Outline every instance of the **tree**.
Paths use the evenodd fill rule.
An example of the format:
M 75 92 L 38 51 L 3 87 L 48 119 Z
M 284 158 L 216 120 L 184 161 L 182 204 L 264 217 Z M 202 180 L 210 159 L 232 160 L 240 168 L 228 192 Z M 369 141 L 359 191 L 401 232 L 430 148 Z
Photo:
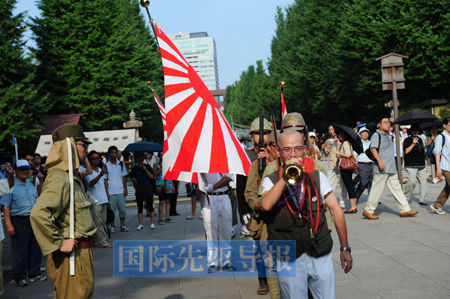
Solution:
M 113 1 L 99 0 L 95 1 L 41 0 L 38 7 L 42 10 L 42 17 L 33 19 L 32 27 L 38 48 L 34 51 L 39 62 L 38 69 L 39 79 L 43 84 L 42 90 L 50 93 L 53 103 L 51 110 L 52 114 L 69 113 L 88 113 L 83 119 L 84 130 L 115 129 L 122 128 L 122 123 L 128 119 L 129 112 L 134 109 L 138 118 L 144 122 L 144 127 L 141 133 L 144 137 L 162 140 L 162 128 L 159 113 L 146 82 L 152 81 L 157 90 L 161 91 L 162 71 L 160 57 L 154 40 L 139 10 L 138 1 Z
M 277 85 L 274 85 L 264 69 L 262 61 L 258 60 L 256 66 L 250 65 L 246 71 L 241 73 L 240 80 L 227 88 L 226 105 L 226 115 L 229 120 L 233 119 L 234 122 L 244 125 L 249 125 L 253 119 L 259 116 L 261 108 L 265 117 L 268 118 L 274 106 L 274 102 Z M 279 113 L 279 109 L 274 111 L 275 113 Z
M 15 6 L 16 0 L 5 0 L 0 3 L 0 68 L 2 71 L 0 74 L 0 111 L 1 115 L 0 120 L 0 154 L 4 155 L 9 154 L 14 152 L 12 145 L 12 137 L 13 133 L 25 150 L 31 150 L 23 140 L 27 139 L 31 140 L 36 139 L 35 136 L 41 129 L 41 117 L 46 114 L 47 100 L 45 93 L 40 96 L 37 95 L 37 87 L 33 84 L 34 78 L 34 68 L 29 58 L 26 58 L 24 54 L 24 44 L 22 37 L 25 30 L 23 13 L 14 16 L 12 12 Z
M 450 2 L 441 0 L 423 1 L 403 0 L 399 1 L 375 0 L 353 1 L 332 1 L 298 0 L 284 10 L 278 9 L 275 19 L 277 27 L 271 45 L 271 56 L 268 62 L 268 77 L 260 80 L 274 82 L 286 81 L 285 95 L 288 112 L 297 111 L 302 113 L 309 127 L 324 130 L 331 121 L 352 125 L 358 120 L 371 121 L 381 114 L 389 112 L 384 106 L 391 98 L 390 92 L 382 91 L 380 65 L 374 59 L 390 52 L 395 52 L 409 56 L 405 61 L 406 89 L 398 91 L 402 110 L 418 102 L 434 98 L 446 98 L 450 91 Z M 246 106 L 238 101 L 231 106 L 235 115 L 245 113 Z M 242 77 L 231 86 L 230 95 L 237 88 L 246 76 Z M 269 91 L 274 100 L 270 101 L 275 107 L 279 107 L 278 97 Z

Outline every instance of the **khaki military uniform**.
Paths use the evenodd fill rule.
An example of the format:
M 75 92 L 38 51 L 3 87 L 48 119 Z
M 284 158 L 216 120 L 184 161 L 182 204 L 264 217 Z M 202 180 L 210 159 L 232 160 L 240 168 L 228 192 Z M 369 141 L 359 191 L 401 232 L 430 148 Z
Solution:
M 245 198 L 248 204 L 254 212 L 249 228 L 255 240 L 265 241 L 269 239 L 268 238 L 267 225 L 263 222 L 262 215 L 254 210 L 255 204 L 261 202 L 260 198 L 259 191 L 261 187 L 261 181 L 259 175 L 259 167 L 258 160 L 254 160 L 250 167 L 245 190 Z M 272 298 L 281 298 L 281 293 L 277 277 L 266 277 L 267 283 L 269 289 L 269 293 Z M 267 169 L 273 169 L 275 166 L 278 167 L 277 161 L 275 160 L 267 164 L 264 173 L 266 173 Z M 274 172 L 275 170 L 268 173 L 269 174 Z
M 69 276 L 69 253 L 64 253 L 59 250 L 63 244 L 64 240 L 70 238 L 70 217 L 69 213 L 70 199 L 70 187 L 67 158 L 67 144 L 65 140 L 60 140 L 52 145 L 46 165 L 48 172 L 41 194 L 31 212 L 30 218 L 35 237 L 39 244 L 44 255 L 48 255 L 47 266 L 47 272 L 52 281 L 55 298 L 91 298 L 94 286 L 93 265 L 93 257 L 91 248 L 74 249 L 75 253 L 75 276 Z M 82 244 L 89 244 L 88 240 L 93 240 L 96 230 L 96 226 L 93 219 L 91 209 L 91 203 L 87 201 L 83 184 L 78 175 L 74 173 L 74 204 L 75 238 Z M 78 168 L 79 162 L 73 138 L 72 145 L 74 168 Z

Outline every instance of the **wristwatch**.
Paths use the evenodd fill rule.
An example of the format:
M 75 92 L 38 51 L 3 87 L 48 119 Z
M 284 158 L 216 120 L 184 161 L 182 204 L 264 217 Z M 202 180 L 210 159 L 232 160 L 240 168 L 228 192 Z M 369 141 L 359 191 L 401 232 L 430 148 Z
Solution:
M 347 246 L 349 247 L 340 247 L 340 251 L 343 252 L 341 251 L 346 251 L 351 252 L 351 247 Z

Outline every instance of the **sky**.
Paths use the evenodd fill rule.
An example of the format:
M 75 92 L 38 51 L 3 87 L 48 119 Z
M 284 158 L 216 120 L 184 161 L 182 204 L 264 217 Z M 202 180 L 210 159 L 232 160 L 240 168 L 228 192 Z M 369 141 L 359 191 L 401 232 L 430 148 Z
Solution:
M 220 88 L 225 88 L 239 79 L 241 73 L 258 60 L 267 61 L 270 55 L 270 44 L 276 28 L 275 21 L 276 10 L 278 6 L 285 8 L 294 2 L 294 0 L 162 0 L 151 0 L 150 9 L 152 17 L 166 34 L 184 32 L 197 32 L 206 31 L 209 35 L 214 37 L 216 44 L 219 74 L 219 82 Z M 35 0 L 18 0 L 15 13 L 27 11 L 27 16 L 38 16 L 40 13 Z M 27 32 L 24 38 L 28 40 L 31 39 L 31 33 Z M 35 45 L 31 40 L 28 45 Z M 142 14 L 146 13 L 142 8 Z

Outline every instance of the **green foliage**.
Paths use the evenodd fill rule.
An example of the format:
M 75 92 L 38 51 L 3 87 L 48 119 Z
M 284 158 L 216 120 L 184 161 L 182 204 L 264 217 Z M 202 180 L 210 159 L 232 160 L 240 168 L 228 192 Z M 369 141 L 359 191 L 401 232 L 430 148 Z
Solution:
M 227 88 L 226 103 L 226 108 L 225 115 L 230 122 L 233 117 L 233 121 L 245 125 L 250 125 L 251 121 L 259 116 L 260 112 L 260 108 L 262 108 L 265 117 L 269 118 L 270 112 L 274 107 L 272 99 L 272 95 L 276 93 L 276 85 L 272 84 L 272 79 L 266 74 L 261 60 L 256 62 L 256 67 L 252 65 L 248 67 L 248 70 L 242 73 L 239 81 Z M 273 112 L 275 113 L 279 113 L 279 109 Z
M 421 1 L 403 0 L 399 1 L 375 0 L 353 1 L 332 1 L 298 0 L 285 10 L 278 9 L 275 19 L 277 26 L 271 45 L 271 55 L 268 65 L 268 74 L 261 78 L 262 82 L 242 85 L 242 81 L 252 78 L 250 69 L 242 74 L 240 79 L 231 86 L 227 95 L 231 95 L 230 106 L 226 108 L 226 115 L 247 121 L 242 116 L 259 110 L 261 102 L 253 100 L 253 111 L 248 111 L 248 105 L 242 102 L 246 98 L 235 89 L 241 90 L 243 85 L 247 87 L 246 94 L 258 93 L 251 88 L 262 88 L 266 96 L 264 109 L 280 106 L 279 93 L 277 87 L 280 81 L 286 81 L 285 96 L 288 112 L 298 111 L 302 113 L 310 127 L 319 129 L 323 131 L 329 122 L 337 122 L 354 125 L 357 120 L 368 121 L 373 120 L 382 113 L 388 113 L 383 105 L 391 99 L 391 92 L 381 90 L 380 62 L 374 61 L 378 57 L 393 51 L 410 57 L 404 60 L 405 66 L 406 89 L 399 91 L 400 108 L 404 109 L 418 102 L 434 98 L 447 98 L 450 91 L 450 2 L 441 0 Z M 271 84 L 269 90 L 265 84 Z
M 162 90 L 162 71 L 160 57 L 154 40 L 140 12 L 138 1 L 124 0 L 119 1 L 93 0 L 72 1 L 68 0 L 41 0 L 38 5 L 42 12 L 41 17 L 33 19 L 32 29 L 36 38 L 37 48 L 34 52 L 38 61 L 38 80 L 43 84 L 41 92 L 49 92 L 52 100 L 51 114 L 74 113 L 88 113 L 82 118 L 84 130 L 123 129 L 122 123 L 128 119 L 129 112 L 134 109 L 138 118 L 144 122 L 144 128 L 140 130 L 143 137 L 162 140 L 162 127 L 159 111 L 154 103 L 152 95 L 146 83 L 149 79 L 158 90 Z
M 34 78 L 34 69 L 29 59 L 24 57 L 24 43 L 22 40 L 22 35 L 25 30 L 22 13 L 13 17 L 12 11 L 16 2 L 15 0 L 5 0 L 0 3 L 0 68 L 2 71 L 0 73 L 0 111 L 1 115 L 0 120 L 0 154 L 4 155 L 13 153 L 12 136 L 14 133 L 18 141 L 20 150 L 32 150 L 24 140 L 36 140 L 36 135 L 41 129 L 41 119 L 47 110 L 47 98 L 45 93 L 40 96 L 37 93 L 37 87 L 33 84 Z

